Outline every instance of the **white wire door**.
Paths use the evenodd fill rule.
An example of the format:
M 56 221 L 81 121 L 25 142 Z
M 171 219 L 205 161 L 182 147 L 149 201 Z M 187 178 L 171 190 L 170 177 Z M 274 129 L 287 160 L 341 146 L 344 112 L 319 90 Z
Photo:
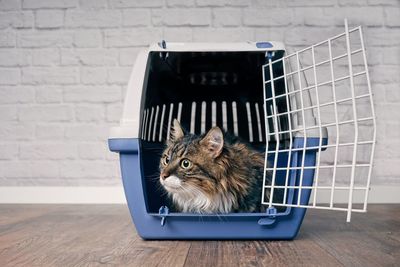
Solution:
M 351 220 L 351 212 L 366 212 L 376 136 L 375 114 L 361 26 L 349 30 L 345 20 L 345 32 L 289 55 L 276 59 L 273 54 L 267 54 L 267 64 L 263 66 L 264 88 L 264 110 L 267 140 L 266 147 L 264 184 L 262 203 L 270 208 L 279 207 L 293 207 L 314 208 L 347 211 L 347 221 Z

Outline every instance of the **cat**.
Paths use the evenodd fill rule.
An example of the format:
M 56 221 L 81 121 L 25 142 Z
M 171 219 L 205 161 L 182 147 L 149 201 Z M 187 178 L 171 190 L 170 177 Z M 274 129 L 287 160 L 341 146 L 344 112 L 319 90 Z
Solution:
M 224 134 L 220 128 L 216 126 L 210 129 L 207 133 L 200 136 L 192 134 L 186 134 L 176 119 L 175 119 L 171 128 L 171 137 L 160 159 L 160 183 L 172 199 L 175 209 L 180 212 L 205 213 L 255 212 L 261 210 L 261 191 L 263 187 L 264 155 L 253 149 L 238 139 Z

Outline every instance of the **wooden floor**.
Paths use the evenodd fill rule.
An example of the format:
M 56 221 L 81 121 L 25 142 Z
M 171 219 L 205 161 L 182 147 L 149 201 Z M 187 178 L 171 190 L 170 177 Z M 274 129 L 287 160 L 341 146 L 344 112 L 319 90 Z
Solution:
M 345 223 L 345 213 L 310 210 L 296 240 L 292 241 L 143 241 L 136 233 L 126 206 L 122 205 L 0 205 L 0 266 L 93 266 L 102 265 L 127 266 L 257 266 L 400 266 L 400 205 L 370 205 L 368 214 L 354 214 L 351 224 Z

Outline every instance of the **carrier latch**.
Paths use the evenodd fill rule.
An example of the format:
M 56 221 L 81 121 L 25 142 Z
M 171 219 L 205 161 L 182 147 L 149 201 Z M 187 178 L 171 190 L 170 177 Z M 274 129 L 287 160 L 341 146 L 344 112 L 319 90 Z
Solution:
M 166 221 L 166 215 L 170 214 L 169 213 L 169 210 L 167 206 L 161 206 L 159 210 L 159 215 L 161 215 L 161 226 L 164 226 Z
M 259 219 L 258 222 L 259 225 L 272 225 L 275 221 L 276 216 L 277 212 L 277 209 L 274 207 L 268 207 L 266 211 L 266 213 L 268 217 Z

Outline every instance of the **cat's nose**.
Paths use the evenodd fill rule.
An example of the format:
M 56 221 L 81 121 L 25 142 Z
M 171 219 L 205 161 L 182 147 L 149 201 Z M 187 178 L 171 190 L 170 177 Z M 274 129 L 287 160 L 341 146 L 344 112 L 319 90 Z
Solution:
M 169 173 L 165 172 L 164 172 L 160 174 L 161 179 L 164 180 L 168 177 L 169 177 Z

